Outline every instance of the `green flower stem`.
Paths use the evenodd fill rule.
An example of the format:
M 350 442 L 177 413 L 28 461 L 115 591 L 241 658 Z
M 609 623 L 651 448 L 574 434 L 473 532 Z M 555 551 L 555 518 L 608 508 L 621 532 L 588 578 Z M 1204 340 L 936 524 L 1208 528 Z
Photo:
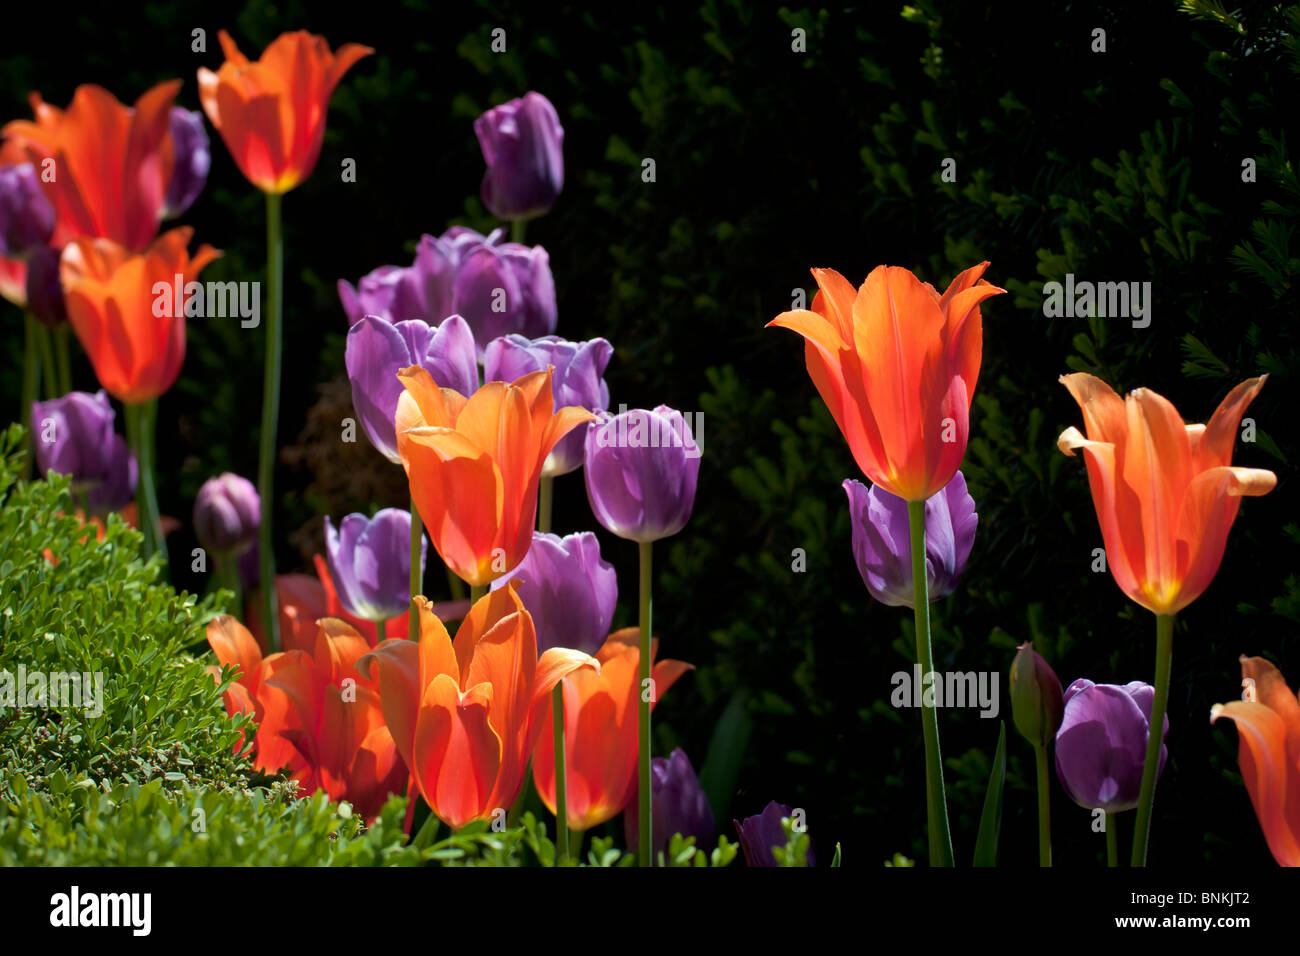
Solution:
M 511 242 L 519 244 L 523 244 L 526 230 L 526 220 L 511 220 Z
M 1041 867 L 1052 867 L 1050 815 L 1050 785 L 1047 750 L 1046 746 L 1034 746 L 1037 774 L 1038 815 L 1039 843 L 1039 863 Z
M 143 537 L 144 556 L 146 560 L 160 549 L 157 504 L 153 480 L 152 442 L 149 436 L 152 426 L 150 420 L 150 402 L 136 404 L 128 403 L 124 406 L 128 443 L 137 460 L 138 476 L 136 493 L 138 524 Z
M 242 595 L 238 569 L 238 559 L 233 555 L 220 555 L 213 558 L 215 566 L 217 587 L 232 592 L 233 596 L 231 610 L 236 614 L 241 614 Z
M 1107 812 L 1105 816 L 1105 825 L 1107 849 L 1107 861 L 1108 867 L 1118 867 L 1118 836 L 1116 828 L 1117 824 L 1117 814 Z
M 261 503 L 261 523 L 259 533 L 261 606 L 263 625 L 271 653 L 280 650 L 278 602 L 275 586 L 275 567 L 273 517 L 275 509 L 274 476 L 281 375 L 283 291 L 283 249 L 281 231 L 281 195 L 268 193 L 266 197 L 267 243 L 267 320 L 263 399 L 259 452 L 258 491 Z
M 147 518 L 143 513 L 140 518 L 142 525 L 147 521 L 152 539 L 153 552 L 160 555 L 164 564 L 169 562 L 165 538 L 161 529 L 161 518 L 156 491 L 156 454 L 157 398 L 141 404 L 140 419 L 140 444 L 146 455 L 138 459 L 139 485 L 145 489 L 147 505 Z
M 26 469 L 28 474 L 32 473 L 34 466 L 34 445 L 35 439 L 33 429 L 40 429 L 40 423 L 32 423 L 32 403 L 36 400 L 41 372 L 37 352 L 37 337 L 39 333 L 36 319 L 29 313 L 24 316 L 24 358 L 20 413 L 18 419 L 25 429 L 22 449 L 27 453 Z
M 651 675 L 652 591 L 652 542 L 639 542 L 639 602 L 640 646 L 639 749 L 638 799 L 639 819 L 638 865 L 645 867 L 651 866 L 652 829 L 651 720 L 650 685 Z
M 55 343 L 61 393 L 66 395 L 72 391 L 70 352 L 69 345 L 69 327 L 66 322 L 59 326 L 55 332 Z
M 412 602 L 408 608 L 409 625 L 407 637 L 411 640 L 419 640 L 419 616 L 413 602 L 416 596 L 422 594 L 422 578 L 420 558 L 422 531 L 422 522 L 413 498 L 410 503 L 411 528 L 410 541 L 410 551 L 409 594 Z
M 46 327 L 38 323 L 37 326 L 38 340 L 41 352 L 43 371 L 43 379 L 47 398 L 52 399 L 60 397 L 60 387 L 55 365 L 51 333 Z
M 934 707 L 926 704 L 922 693 L 922 710 L 923 732 L 926 762 L 927 815 L 930 862 L 932 866 L 954 866 L 954 859 L 948 820 L 939 741 L 937 712 Z M 908 502 L 917 656 L 923 680 L 933 669 L 929 621 L 928 586 L 925 562 L 925 503 L 921 501 Z
M 1145 866 L 1152 807 L 1159 768 L 1159 756 L 1163 741 L 1163 725 L 1167 707 L 1171 669 L 1174 615 L 1157 615 L 1157 652 L 1154 696 L 1149 724 L 1148 741 L 1134 832 L 1131 866 Z
M 382 642 L 387 639 L 387 627 L 388 619 L 381 618 L 375 622 L 377 643 Z
M 570 855 L 569 836 L 567 809 L 567 780 L 564 726 L 564 713 L 563 682 L 557 683 L 552 693 L 552 709 L 554 744 L 556 825 L 557 850 L 555 862 L 557 866 Z
M 553 477 L 547 476 L 541 476 L 539 484 L 538 517 L 538 531 L 542 533 L 549 533 L 551 529 L 553 490 Z
M 452 600 L 456 601 L 465 599 L 467 596 L 464 582 L 450 568 L 446 568 L 447 577 Z
M 480 599 L 487 594 L 488 586 L 486 585 L 478 586 L 470 585 L 470 597 L 471 607 Z

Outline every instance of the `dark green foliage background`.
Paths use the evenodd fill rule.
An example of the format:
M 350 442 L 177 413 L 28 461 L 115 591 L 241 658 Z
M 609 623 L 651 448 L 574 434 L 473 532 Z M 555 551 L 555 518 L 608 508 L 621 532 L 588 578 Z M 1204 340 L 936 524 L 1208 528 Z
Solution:
M 476 195 L 483 169 L 471 122 L 484 108 L 534 88 L 553 99 L 566 129 L 566 189 L 554 211 L 528 228 L 551 255 L 566 338 L 607 337 L 617 348 L 608 376 L 615 405 L 668 404 L 705 414 L 705 452 L 694 519 L 680 536 L 657 546 L 656 627 L 664 653 L 698 665 L 657 710 L 659 753 L 681 744 L 700 767 L 720 715 L 736 699 L 753 724 L 725 819 L 757 812 L 771 798 L 804 808 L 823 863 L 840 840 L 848 863 L 876 865 L 898 852 L 925 859 L 920 717 L 889 707 L 890 675 L 912 663 L 911 616 L 871 602 L 852 562 L 843 478 L 861 476 L 805 373 L 799 339 L 762 326 L 811 285 L 809 266 L 834 266 L 856 284 L 878 263 L 905 265 L 936 285 L 987 257 L 990 280 L 1010 290 L 985 307 L 985 352 L 964 473 L 980 508 L 980 531 L 961 589 L 936 608 L 936 666 L 998 672 L 1003 686 L 1015 644 L 1032 638 L 1063 681 L 1152 679 L 1155 624 L 1089 564 L 1101 542 L 1081 463 L 1056 451 L 1056 435 L 1081 417 L 1056 377 L 1072 369 L 1093 371 L 1122 391 L 1146 385 L 1172 399 L 1189 420 L 1205 420 L 1232 384 L 1265 371 L 1272 377 L 1253 409 L 1257 442 L 1238 447 L 1237 463 L 1276 470 L 1280 485 L 1268 498 L 1245 501 L 1215 585 L 1179 619 L 1170 710 L 1170 759 L 1158 792 L 1150 858 L 1162 864 L 1271 862 L 1236 769 L 1235 730 L 1208 724 L 1209 706 L 1239 694 L 1238 654 L 1266 654 L 1300 683 L 1300 659 L 1289 650 L 1300 618 L 1294 488 L 1299 187 L 1294 159 L 1300 15 L 1250 3 L 1238 21 L 1203 4 L 873 3 L 850 9 L 790 9 L 731 2 L 590 10 L 586 4 L 436 4 L 413 1 L 381 8 L 248 2 L 238 14 L 150 3 L 134 18 L 67 14 L 57 30 L 6 34 L 0 68 L 3 116 L 25 116 L 29 88 L 61 106 L 80 82 L 100 82 L 128 101 L 160 79 L 183 76 L 182 105 L 198 108 L 194 69 L 220 63 L 215 31 L 224 25 L 252 56 L 282 30 L 299 27 L 377 48 L 341 84 L 316 175 L 287 197 L 286 355 L 281 444 L 296 442 L 323 383 L 340 380 L 346 324 L 333 285 L 388 262 L 409 263 L 416 238 L 456 222 L 491 227 Z M 161 402 L 161 509 L 186 521 L 200 482 L 223 469 L 254 475 L 263 337 L 230 321 L 193 321 L 183 379 Z M 216 136 L 209 189 L 183 221 L 226 254 L 204 278 L 259 280 L 264 261 L 261 198 L 241 177 Z M 330 474 L 328 446 L 323 469 L 281 465 L 276 506 L 280 569 L 305 568 L 323 514 L 399 504 L 358 494 L 353 476 Z M 968 712 L 944 712 L 941 724 L 957 858 L 968 862 L 998 725 Z M 1096 281 L 1151 281 L 1152 325 L 1140 331 L 1121 319 L 1044 319 L 1041 284 L 1070 274 Z M 1011 734 L 1002 861 L 1035 862 L 1031 751 Z M 1094 866 L 1104 855 L 1103 839 L 1054 782 L 1056 862 Z M 579 475 L 557 483 L 556 530 L 594 528 Z M 9 311 L 3 401 L 18 405 L 20 319 Z M 635 548 L 599 532 L 630 596 Z M 195 592 L 207 583 L 178 561 L 172 581 Z M 508 53 L 489 52 L 489 31 L 506 28 Z M 189 51 L 194 27 L 208 30 L 207 54 Z M 339 182 L 343 157 L 356 159 L 358 182 Z M 193 546 L 188 527 L 170 539 L 174 556 Z M 807 53 L 791 52 L 792 29 L 807 30 Z M 657 182 L 641 181 L 641 158 L 655 159 Z M 956 159 L 956 183 L 940 181 L 943 158 Z M 1241 181 L 1245 157 L 1258 161 L 1258 182 Z M 1093 29 L 1106 30 L 1107 52 L 1091 53 Z M 793 548 L 807 552 L 807 572 L 791 572 Z M 78 387 L 94 387 L 88 364 L 79 361 Z M 376 454 L 369 465 L 382 481 L 392 468 Z

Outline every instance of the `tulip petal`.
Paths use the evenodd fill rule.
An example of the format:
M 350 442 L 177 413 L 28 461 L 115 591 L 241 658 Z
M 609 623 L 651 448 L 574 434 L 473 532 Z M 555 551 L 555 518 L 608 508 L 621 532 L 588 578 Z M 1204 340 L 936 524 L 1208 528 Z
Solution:
M 488 801 L 497 779 L 502 757 L 501 740 L 491 726 L 488 717 L 493 695 L 491 685 L 479 684 L 462 694 L 453 678 L 439 674 L 426 689 L 420 707 L 415 736 L 412 768 L 419 782 L 421 792 L 436 815 L 455 830 L 474 820 L 486 817 L 495 809 Z

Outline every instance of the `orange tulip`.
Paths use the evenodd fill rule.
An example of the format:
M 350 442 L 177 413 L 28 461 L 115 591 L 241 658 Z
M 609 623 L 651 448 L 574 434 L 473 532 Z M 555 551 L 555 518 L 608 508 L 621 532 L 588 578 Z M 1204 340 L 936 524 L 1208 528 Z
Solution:
M 304 775 L 308 766 L 289 741 L 280 735 L 282 731 L 300 725 L 286 695 L 268 683 L 282 667 L 298 662 L 300 651 L 273 654 L 264 658 L 256 640 L 239 621 L 228 615 L 219 615 L 207 624 L 206 637 L 221 666 L 209 666 L 208 670 L 219 684 L 222 666 L 233 665 L 239 668 L 240 674 L 222 695 L 228 714 L 252 713 L 257 723 L 253 755 L 254 767 L 270 775 L 287 766 L 291 776 Z M 236 751 L 243 748 L 242 737 Z
M 358 666 L 367 673 L 377 668 L 384 717 L 419 792 L 438 818 L 457 829 L 510 807 L 518 795 L 528 759 L 536 743 L 554 686 L 568 674 L 585 667 L 599 670 L 599 662 L 578 650 L 551 647 L 538 658 L 533 620 L 516 593 L 517 585 L 513 584 L 490 592 L 474 604 L 452 640 L 425 597 L 415 598 L 420 617 L 419 640 L 389 639 L 360 661 Z
M 1005 291 L 980 278 L 988 261 L 959 273 L 943 295 L 902 267 L 878 266 L 858 290 L 831 268 L 811 270 L 820 288 L 809 310 L 787 311 L 767 324 L 796 330 L 805 340 L 805 359 L 809 374 L 845 438 L 859 467 L 875 483 L 907 501 L 924 501 L 946 486 L 960 466 L 967 444 L 970 407 L 981 361 L 982 337 L 981 301 Z
M 1087 439 L 1074 426 L 1062 432 L 1057 445 L 1067 456 L 1084 449 L 1091 490 L 1104 541 L 1108 565 L 1119 587 L 1135 602 L 1159 615 L 1174 615 L 1203 593 L 1217 572 L 1241 497 L 1265 495 L 1277 482 L 1271 471 L 1231 466 L 1232 448 L 1241 416 L 1268 376 L 1247 380 L 1231 390 L 1206 425 L 1186 425 L 1172 403 L 1148 389 L 1136 389 L 1123 400 L 1101 380 L 1081 372 L 1060 378 L 1084 412 Z
M 308 178 L 318 159 L 324 136 L 328 106 L 335 88 L 351 66 L 374 50 L 358 44 L 346 44 L 332 55 L 325 39 L 303 31 L 283 33 L 268 46 L 257 63 L 248 61 L 224 29 L 218 34 L 226 59 L 217 72 L 198 68 L 199 97 L 207 116 L 220 133 L 242 174 L 265 193 L 284 194 Z
M 563 680 L 568 827 L 581 832 L 611 819 L 636 801 L 638 746 L 639 629 L 627 628 L 611 634 L 596 655 L 601 671 L 578 671 Z M 552 712 L 547 709 L 533 757 L 533 780 L 545 805 L 555 813 L 555 763 Z M 679 677 L 694 666 L 677 660 L 654 661 L 659 641 L 654 640 L 651 652 L 655 697 L 651 702 L 651 710 Z
M 531 373 L 510 384 L 491 381 L 468 398 L 450 389 L 437 387 L 428 371 L 415 365 L 397 373 L 404 385 L 395 416 L 398 446 L 416 507 L 433 544 L 446 565 L 472 586 L 484 586 L 517 566 L 531 546 L 541 468 L 554 445 L 575 427 L 596 417 L 585 409 L 569 406 L 553 412 L 550 369 Z
M 1239 735 L 1239 766 L 1258 820 L 1274 858 L 1281 866 L 1300 866 L 1300 702 L 1275 666 L 1263 658 L 1248 658 L 1243 655 L 1241 659 L 1245 700 L 1215 705 L 1211 712 L 1211 723 L 1223 715 L 1236 723 Z
M 42 175 L 43 187 L 57 217 L 51 244 L 56 249 L 79 237 L 110 240 L 133 252 L 145 249 L 156 235 L 175 164 L 169 114 L 182 81 L 172 80 L 158 84 L 143 94 L 130 109 L 102 87 L 89 84 L 77 87 L 66 112 L 45 103 L 37 92 L 29 96 L 36 121 L 12 121 L 0 129 L 0 135 L 19 144 L 40 173 L 45 160 L 52 159 L 52 179 Z
M 322 789 L 334 800 L 348 800 L 366 820 L 376 817 L 390 794 L 403 792 L 408 774 L 384 720 L 376 684 L 355 666 L 371 648 L 364 638 L 343 620 L 321 618 L 313 653 L 288 652 L 289 660 L 264 681 L 285 694 L 296 725 L 281 729 L 280 736 L 294 746 L 307 768 L 294 777 L 308 795 Z
M 0 256 L 0 296 L 21 309 L 25 309 L 27 304 L 26 285 L 26 279 L 27 267 L 25 261 L 19 259 Z
M 141 403 L 157 397 L 168 390 L 179 375 L 185 352 L 184 302 L 179 310 L 168 293 L 165 308 L 159 308 L 154 286 L 160 282 L 170 291 L 178 274 L 184 285 L 220 254 L 210 246 L 202 245 L 192 259 L 187 250 L 193 229 L 181 226 L 162 235 L 143 253 L 133 254 L 121 245 L 105 239 L 77 239 L 65 247 L 60 267 L 70 324 L 89 357 L 102 387 L 124 403 Z

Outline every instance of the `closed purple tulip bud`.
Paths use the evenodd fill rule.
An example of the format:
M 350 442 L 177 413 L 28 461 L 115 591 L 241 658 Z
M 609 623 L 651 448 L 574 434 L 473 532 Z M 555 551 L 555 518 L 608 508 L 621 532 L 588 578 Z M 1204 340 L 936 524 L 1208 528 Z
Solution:
M 601 557 L 598 540 L 590 531 L 561 537 L 534 531 L 531 546 L 521 563 L 509 574 L 496 579 L 491 586 L 494 590 L 512 581 L 520 581 L 519 597 L 534 619 L 538 653 L 553 647 L 573 648 L 592 655 L 604 644 L 609 631 L 617 601 L 617 575 L 612 565 Z
M 652 840 L 651 857 L 658 866 L 658 854 L 666 850 L 674 834 L 695 838 L 695 847 L 709 853 L 714 846 L 715 822 L 711 807 L 688 757 L 678 748 L 667 758 L 653 758 L 651 762 L 652 802 Z M 639 797 L 635 795 L 623 814 L 626 840 L 629 851 L 639 847 Z
M 210 144 L 201 112 L 186 110 L 180 107 L 172 107 L 170 121 L 175 162 L 164 203 L 162 219 L 173 219 L 181 215 L 192 205 L 204 188 L 211 163 Z
M 341 603 L 350 614 L 368 621 L 388 620 L 402 613 L 409 604 L 411 516 L 408 510 L 390 508 L 379 510 L 372 519 L 358 513 L 346 515 L 337 531 L 327 516 L 325 520 L 325 540 L 327 564 Z M 428 540 L 421 536 L 421 574 L 425 566 Z
M 1125 685 L 1099 684 L 1080 678 L 1068 687 L 1064 696 L 1064 715 L 1055 740 L 1057 774 L 1068 795 L 1081 807 L 1114 813 L 1132 809 L 1138 805 L 1149 734 L 1149 723 L 1155 688 L 1143 682 L 1131 682 Z M 1163 742 L 1168 730 L 1168 716 L 1164 720 L 1158 775 L 1166 762 L 1167 748 Z
M 429 371 L 435 383 L 468 396 L 478 389 L 478 373 L 475 343 L 467 323 L 459 315 L 451 315 L 434 328 L 417 319 L 391 324 L 378 316 L 364 316 L 349 332 L 345 352 L 345 363 L 351 386 L 354 408 L 371 443 L 392 462 L 400 464 L 401 458 L 397 450 L 395 415 L 399 398 L 404 388 L 396 372 L 411 366 L 419 366 Z
M 594 412 L 606 410 L 609 402 L 609 390 L 603 375 L 614 349 L 606 339 L 599 338 L 584 342 L 570 342 L 556 336 L 545 336 L 531 341 L 522 335 L 510 335 L 490 341 L 484 352 L 484 376 L 486 380 L 512 382 L 525 375 L 553 366 L 552 389 L 554 407 L 579 406 Z M 583 465 L 585 429 L 572 430 L 555 446 L 543 466 L 542 476 L 551 477 L 570 473 Z
M 126 506 L 134 496 L 138 474 L 137 464 L 121 435 L 114 433 L 115 413 L 105 390 L 94 394 L 76 392 L 44 402 L 33 402 L 31 411 L 34 455 L 38 473 L 44 475 L 51 471 L 70 476 L 74 494 L 84 495 L 87 508 L 92 514 L 103 515 Z
M 564 176 L 563 151 L 563 131 L 555 108 L 545 96 L 530 91 L 524 96 L 488 110 L 475 121 L 474 127 L 487 167 L 481 187 L 481 197 L 485 206 L 498 218 L 506 220 L 529 219 L 549 211 L 563 188 Z
M 692 511 L 702 450 L 683 414 L 662 405 L 651 411 L 642 409 L 627 411 L 589 425 L 586 433 L 584 469 L 589 502 L 599 523 L 617 536 L 640 542 L 650 542 L 674 535 L 684 527 Z
M 232 556 L 242 554 L 256 541 L 261 519 L 261 506 L 257 490 L 251 482 L 235 474 L 227 472 L 206 481 L 201 487 L 196 497 L 193 513 L 194 530 L 199 543 L 212 554 L 219 556 Z
M 748 817 L 743 822 L 733 820 L 747 865 L 751 867 L 774 867 L 778 865 L 772 851 L 773 847 L 785 847 L 789 842 L 781 823 L 782 819 L 793 817 L 794 813 L 791 807 L 771 801 L 760 814 Z M 815 867 L 815 856 L 810 838 L 806 861 L 808 867 Z
M 0 257 L 23 258 L 33 247 L 43 247 L 50 240 L 55 224 L 55 211 L 44 195 L 34 165 L 29 162 L 0 167 Z
M 1036 747 L 1047 746 L 1054 738 L 1062 720 L 1063 710 L 1063 697 L 1059 680 L 1053 670 L 1043 657 L 1033 650 L 1031 641 L 1018 647 L 1009 672 L 1009 690 L 1013 711 L 1013 721 L 1019 733 Z
M 27 271 L 26 278 L 27 309 L 39 320 L 49 328 L 56 328 L 67 320 L 67 314 L 63 289 L 60 279 L 60 251 L 46 246 L 31 247 L 26 256 Z
M 859 572 L 871 596 L 886 605 L 914 607 L 908 502 L 875 485 L 868 487 L 851 478 L 842 484 L 848 495 L 852 520 L 852 545 Z M 926 563 L 929 601 L 934 601 L 950 594 L 954 589 L 972 548 L 978 519 L 973 498 L 968 494 L 964 477 L 959 470 L 944 488 L 925 503 L 926 541 Z

